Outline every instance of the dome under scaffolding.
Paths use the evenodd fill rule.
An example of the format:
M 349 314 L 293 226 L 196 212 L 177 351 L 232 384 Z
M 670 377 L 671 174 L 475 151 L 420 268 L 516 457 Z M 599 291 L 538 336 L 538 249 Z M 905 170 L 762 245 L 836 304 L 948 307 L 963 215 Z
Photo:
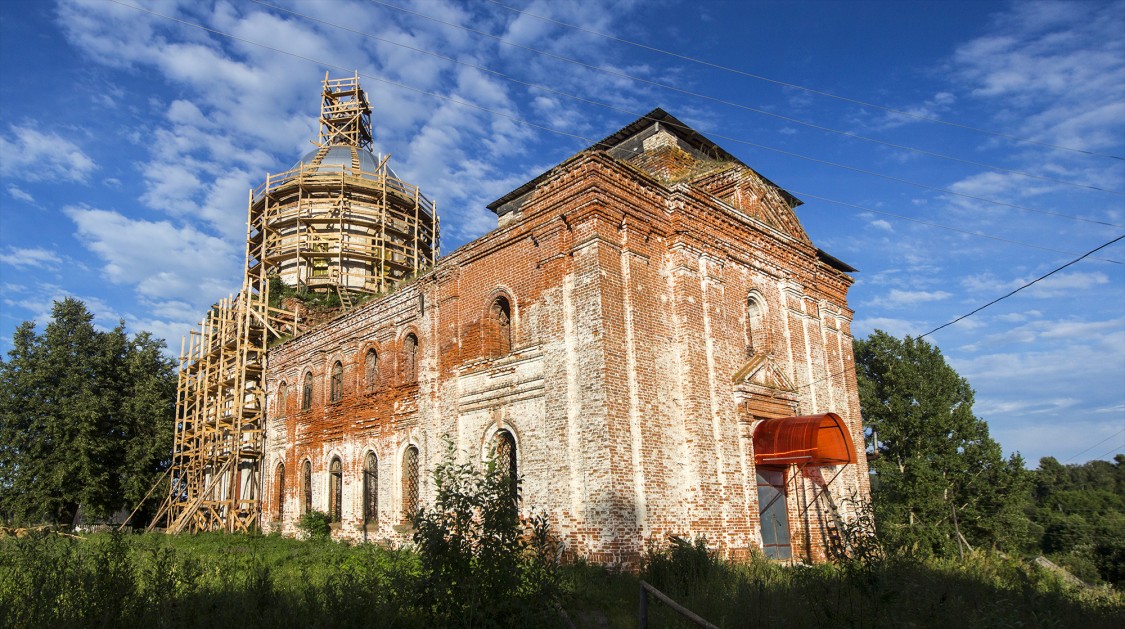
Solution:
M 303 334 L 306 323 L 298 313 L 270 306 L 270 282 L 276 277 L 289 286 L 320 292 L 336 292 L 345 310 L 351 308 L 354 293 L 380 293 L 434 265 L 439 252 L 439 221 L 434 203 L 387 166 L 387 157 L 371 152 L 371 107 L 356 77 L 324 79 L 318 145 L 286 172 L 268 175 L 264 183 L 249 193 L 245 284 L 239 293 L 217 302 L 182 345 L 178 386 L 176 431 L 169 494 L 149 527 L 163 521 L 171 532 L 209 530 L 250 531 L 259 525 L 265 397 L 266 355 L 271 341 Z

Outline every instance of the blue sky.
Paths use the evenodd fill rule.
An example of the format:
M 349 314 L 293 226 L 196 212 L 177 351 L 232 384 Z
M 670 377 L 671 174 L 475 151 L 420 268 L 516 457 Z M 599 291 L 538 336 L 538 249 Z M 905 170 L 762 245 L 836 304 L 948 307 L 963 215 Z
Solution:
M 1125 2 L 722 2 L 546 0 L 359 0 L 202 2 L 197 0 L 9 0 L 0 7 L 0 351 L 8 351 L 12 330 L 23 320 L 45 321 L 53 300 L 68 295 L 83 299 L 107 328 L 118 320 L 168 339 L 171 350 L 210 304 L 240 287 L 247 191 L 270 173 L 285 170 L 312 146 L 323 74 L 358 71 L 373 103 L 377 150 L 390 153 L 393 169 L 438 202 L 446 253 L 496 226 L 484 205 L 655 107 L 662 106 L 804 201 L 797 213 L 817 245 L 859 269 L 850 297 L 857 337 L 879 328 L 897 335 L 925 333 L 1125 233 L 1125 159 L 1125 115 Z M 977 391 L 975 408 L 1007 452 L 1019 450 L 1033 467 L 1041 455 L 1076 463 L 1125 451 L 1125 240 L 930 338 Z M 710 66 L 589 33 L 595 31 L 714 64 Z M 579 31 L 535 16 L 581 26 Z

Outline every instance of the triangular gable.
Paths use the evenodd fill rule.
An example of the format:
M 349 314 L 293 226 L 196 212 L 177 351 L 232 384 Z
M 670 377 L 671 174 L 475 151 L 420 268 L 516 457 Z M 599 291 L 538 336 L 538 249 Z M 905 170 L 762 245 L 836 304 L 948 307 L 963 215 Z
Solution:
M 759 352 L 753 356 L 737 371 L 732 379 L 733 383 L 737 385 L 744 384 L 753 384 L 788 393 L 796 393 L 796 388 L 773 358 L 764 352 Z
M 646 137 L 661 131 L 675 136 L 684 152 L 690 155 L 693 161 L 705 163 L 699 168 L 686 164 L 677 151 L 665 151 L 671 163 L 666 165 L 675 179 L 687 174 L 693 177 L 704 176 L 714 171 L 713 164 L 734 164 L 753 172 L 748 166 L 707 138 L 662 109 L 656 108 L 586 150 L 601 151 L 628 162 L 633 155 L 644 151 L 642 144 Z M 529 194 L 555 171 L 556 166 L 486 206 L 500 216 L 518 207 Z M 754 174 L 761 182 L 774 190 L 776 195 L 789 210 L 803 204 L 800 200 L 759 174 Z

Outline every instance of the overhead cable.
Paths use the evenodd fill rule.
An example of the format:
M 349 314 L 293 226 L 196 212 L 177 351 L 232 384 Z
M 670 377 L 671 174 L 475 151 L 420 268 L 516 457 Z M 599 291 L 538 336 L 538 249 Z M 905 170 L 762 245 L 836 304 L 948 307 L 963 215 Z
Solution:
M 1123 429 L 1094 444 L 1064 460 L 1063 463 L 1068 462 L 1087 452 L 1124 433 L 1125 433 L 1125 429 Z
M 495 0 L 486 0 L 494 4 L 510 11 L 621 43 L 716 69 L 741 75 L 746 77 L 813 94 L 887 112 L 921 121 L 949 126 L 987 135 L 1004 138 L 1015 142 L 1031 144 L 1059 150 L 1125 161 L 1125 157 L 1055 144 L 945 120 L 843 96 L 725 66 L 712 62 L 633 41 L 515 8 Z
M 1024 211 L 1113 227 L 1125 227 L 1124 225 L 1000 201 L 916 182 L 895 176 L 809 156 L 803 154 L 717 133 L 699 126 L 696 131 L 704 132 L 713 137 L 825 165 L 885 179 L 919 188 Z M 289 13 L 299 17 L 366 37 L 446 60 L 492 74 L 523 85 L 540 89 L 582 102 L 638 117 L 642 115 L 605 103 L 577 96 L 542 85 L 520 80 L 500 72 L 423 49 L 396 42 L 360 31 L 301 14 L 260 0 L 250 0 L 255 3 Z M 1017 171 L 1008 171 L 1032 177 L 1038 176 Z M 1069 185 L 1087 187 L 1079 184 L 1057 181 Z M 494 37 L 476 29 L 467 29 Z M 991 166 L 969 162 L 987 168 Z M 386 4 L 377 0 L 371 0 L 379 4 Z M 1118 192 L 1099 189 L 1103 191 L 1124 194 Z M 665 123 L 671 126 L 687 126 Z M 410 14 L 415 12 L 402 9 Z
M 585 66 L 596 70 L 682 92 L 687 95 L 709 99 L 719 103 L 823 131 L 859 140 L 986 169 L 1078 188 L 1125 196 L 1125 191 L 1116 190 L 1059 179 L 1026 171 L 994 165 L 882 140 L 801 120 L 780 114 L 692 92 L 685 91 L 680 88 L 621 73 L 599 69 L 593 66 Z M 317 18 L 261 0 L 249 0 L 259 5 L 317 23 L 467 67 L 528 87 L 542 90 L 581 102 L 618 111 L 625 111 L 613 106 L 559 90 L 543 84 L 522 80 L 502 72 L 477 64 L 468 62 L 422 48 L 406 44 Z M 473 32 L 487 33 L 469 29 Z M 526 48 L 533 51 L 537 49 Z
M 1125 239 L 1125 234 L 1121 235 L 1097 247 L 1061 266 L 1024 284 L 1010 292 L 959 317 L 917 337 L 919 339 L 924 338 L 946 327 L 950 326 L 975 314 L 999 302 L 1004 300 L 1029 287 L 1053 275 L 1091 255 L 1124 239 Z
M 366 73 L 358 73 L 365 78 L 436 98 L 505 118 L 517 123 L 551 133 L 580 140 L 592 145 L 598 141 L 588 137 L 555 129 L 525 120 L 514 115 L 485 107 L 435 92 L 418 88 Z M 338 65 L 315 59 L 220 31 L 212 28 L 116 0 L 109 0 L 117 4 L 230 39 L 276 52 L 322 66 L 346 72 L 351 71 Z M 980 237 L 988 238 L 1027 247 L 1055 251 L 1055 250 L 1024 242 L 1006 239 L 929 222 L 910 218 L 806 193 L 799 193 L 810 198 L 816 198 L 841 205 L 896 217 L 943 229 Z M 1098 222 L 1062 214 L 1055 215 L 1090 222 Z M 1011 207 L 1036 212 L 1048 212 L 1031 208 Z M 1104 259 L 1107 261 L 1120 264 L 1117 260 Z M 733 138 L 725 138 L 734 141 L 739 141 Z

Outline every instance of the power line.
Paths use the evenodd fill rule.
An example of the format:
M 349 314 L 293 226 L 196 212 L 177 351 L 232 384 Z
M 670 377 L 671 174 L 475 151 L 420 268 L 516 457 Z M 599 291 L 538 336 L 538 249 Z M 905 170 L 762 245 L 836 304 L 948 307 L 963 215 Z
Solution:
M 1094 458 L 1099 460 L 1107 457 L 1111 454 L 1115 453 L 1120 450 L 1125 449 L 1125 446 L 1117 446 L 1112 449 Z
M 1014 169 L 1006 168 L 877 139 L 809 122 L 761 109 L 692 91 L 672 85 L 585 63 L 578 60 L 513 42 L 484 31 L 449 22 L 378 0 L 369 0 L 377 4 L 455 28 L 487 37 L 504 44 L 586 68 L 593 71 L 650 85 L 696 98 L 703 99 L 827 132 L 839 134 L 848 137 L 939 158 L 968 164 L 987 169 L 1039 179 L 1070 186 L 1125 196 L 1125 192 L 1057 179 Z M 255 0 L 251 1 L 296 15 L 300 14 Z M 333 26 L 337 26 L 312 17 L 308 19 Z M 367 34 L 343 27 L 336 27 L 360 34 Z M 546 87 L 550 91 L 567 96 L 571 96 Z M 753 145 L 770 150 L 774 150 L 760 145 Z
M 1125 433 L 1125 429 L 1123 429 L 1115 433 L 1104 439 L 1068 458 L 1061 463 L 1065 463 L 1076 458 L 1081 455 L 1099 446 L 1113 438 Z
M 725 135 L 701 127 L 696 130 L 717 138 L 829 166 L 869 175 L 935 192 L 952 195 L 1020 210 L 1112 227 L 1125 227 L 1118 224 L 1004 202 L 921 183 L 882 173 L 818 158 Z M 404 44 L 267 3 L 261 0 L 250 0 L 255 3 L 311 21 L 448 61 L 494 75 L 525 86 L 540 89 L 585 103 L 637 117 L 642 114 L 558 90 L 545 85 L 521 80 L 501 72 L 424 49 Z M 1007 169 L 894 144 L 884 143 L 893 146 L 974 165 L 984 168 L 1047 180 L 1066 185 L 1092 189 L 1115 194 L 1125 193 L 1048 178 L 1021 171 Z M 485 32 L 446 22 L 375 0 L 371 1 L 438 22 L 504 41 Z M 621 76 L 662 86 L 672 90 L 683 91 L 678 88 L 622 74 Z M 763 114 L 794 120 L 774 113 L 746 108 Z M 517 44 L 509 44 L 538 52 L 534 49 Z M 846 135 L 866 139 L 847 132 L 838 132 Z M 718 101 L 740 107 L 747 107 L 725 101 Z M 558 58 L 585 65 L 579 62 L 560 57 Z M 835 131 L 830 129 L 809 124 L 814 127 Z M 712 98 L 702 95 L 697 95 L 703 98 Z M 585 66 L 597 70 L 595 66 Z
M 494 0 L 486 0 L 507 10 L 614 41 L 709 67 L 813 94 L 891 113 L 922 121 L 949 126 L 979 133 L 1007 139 L 1017 142 L 1037 145 L 1059 150 L 1125 161 L 1123 157 L 1039 141 L 981 128 L 914 113 L 839 95 L 775 79 L 644 44 L 521 10 Z
M 810 193 L 791 189 L 787 190 L 793 194 L 800 197 L 814 199 L 846 207 L 891 217 L 957 233 L 979 237 L 1040 250 L 1069 255 L 1077 255 L 1073 252 L 1065 251 L 992 235 L 981 232 L 972 231 L 885 211 L 847 202 L 840 201 Z M 1125 264 L 1125 262 L 1108 258 L 1091 258 L 1101 261 L 1117 264 Z
M 971 316 L 997 303 L 1006 299 L 1027 288 L 1076 263 L 1098 251 L 1125 239 L 1125 233 L 1103 244 L 1075 259 L 1035 279 L 992 301 L 977 308 L 972 311 L 917 337 L 919 339 L 924 338 L 944 328 L 954 324 Z
M 379 82 L 475 109 L 508 119 L 514 122 L 559 135 L 581 140 L 590 144 L 596 144 L 596 140 L 580 135 L 562 131 L 534 123 L 504 112 L 495 110 L 430 91 L 418 88 L 366 73 L 358 73 L 363 77 Z M 346 71 L 343 67 L 226 33 L 222 31 L 115 0 L 111 2 L 233 40 L 263 48 L 325 67 Z M 1054 250 L 1024 242 L 1006 239 L 911 218 L 805 193 L 799 193 L 804 196 L 842 205 L 913 221 L 934 227 L 1037 249 Z M 1090 220 L 1066 215 L 1059 215 L 1077 220 Z M 1106 261 L 1121 264 L 1116 260 L 1102 259 Z M 1030 208 L 1021 208 L 1030 211 L 1040 211 Z M 741 141 L 734 138 L 724 138 L 733 141 Z M 979 199 L 988 202 L 993 202 L 986 199 Z M 1056 251 L 1063 254 L 1069 252 Z
M 970 312 L 914 338 L 921 339 L 971 316 L 993 305 L 1010 297 L 1036 283 L 1090 256 L 1094 253 L 1125 239 L 1125 234 L 1122 235 L 1093 249 L 1063 265 L 1025 284 L 1003 296 L 996 299 Z M 803 385 L 798 385 L 798 389 L 810 388 L 815 385 L 847 373 L 848 369 L 844 368 Z

